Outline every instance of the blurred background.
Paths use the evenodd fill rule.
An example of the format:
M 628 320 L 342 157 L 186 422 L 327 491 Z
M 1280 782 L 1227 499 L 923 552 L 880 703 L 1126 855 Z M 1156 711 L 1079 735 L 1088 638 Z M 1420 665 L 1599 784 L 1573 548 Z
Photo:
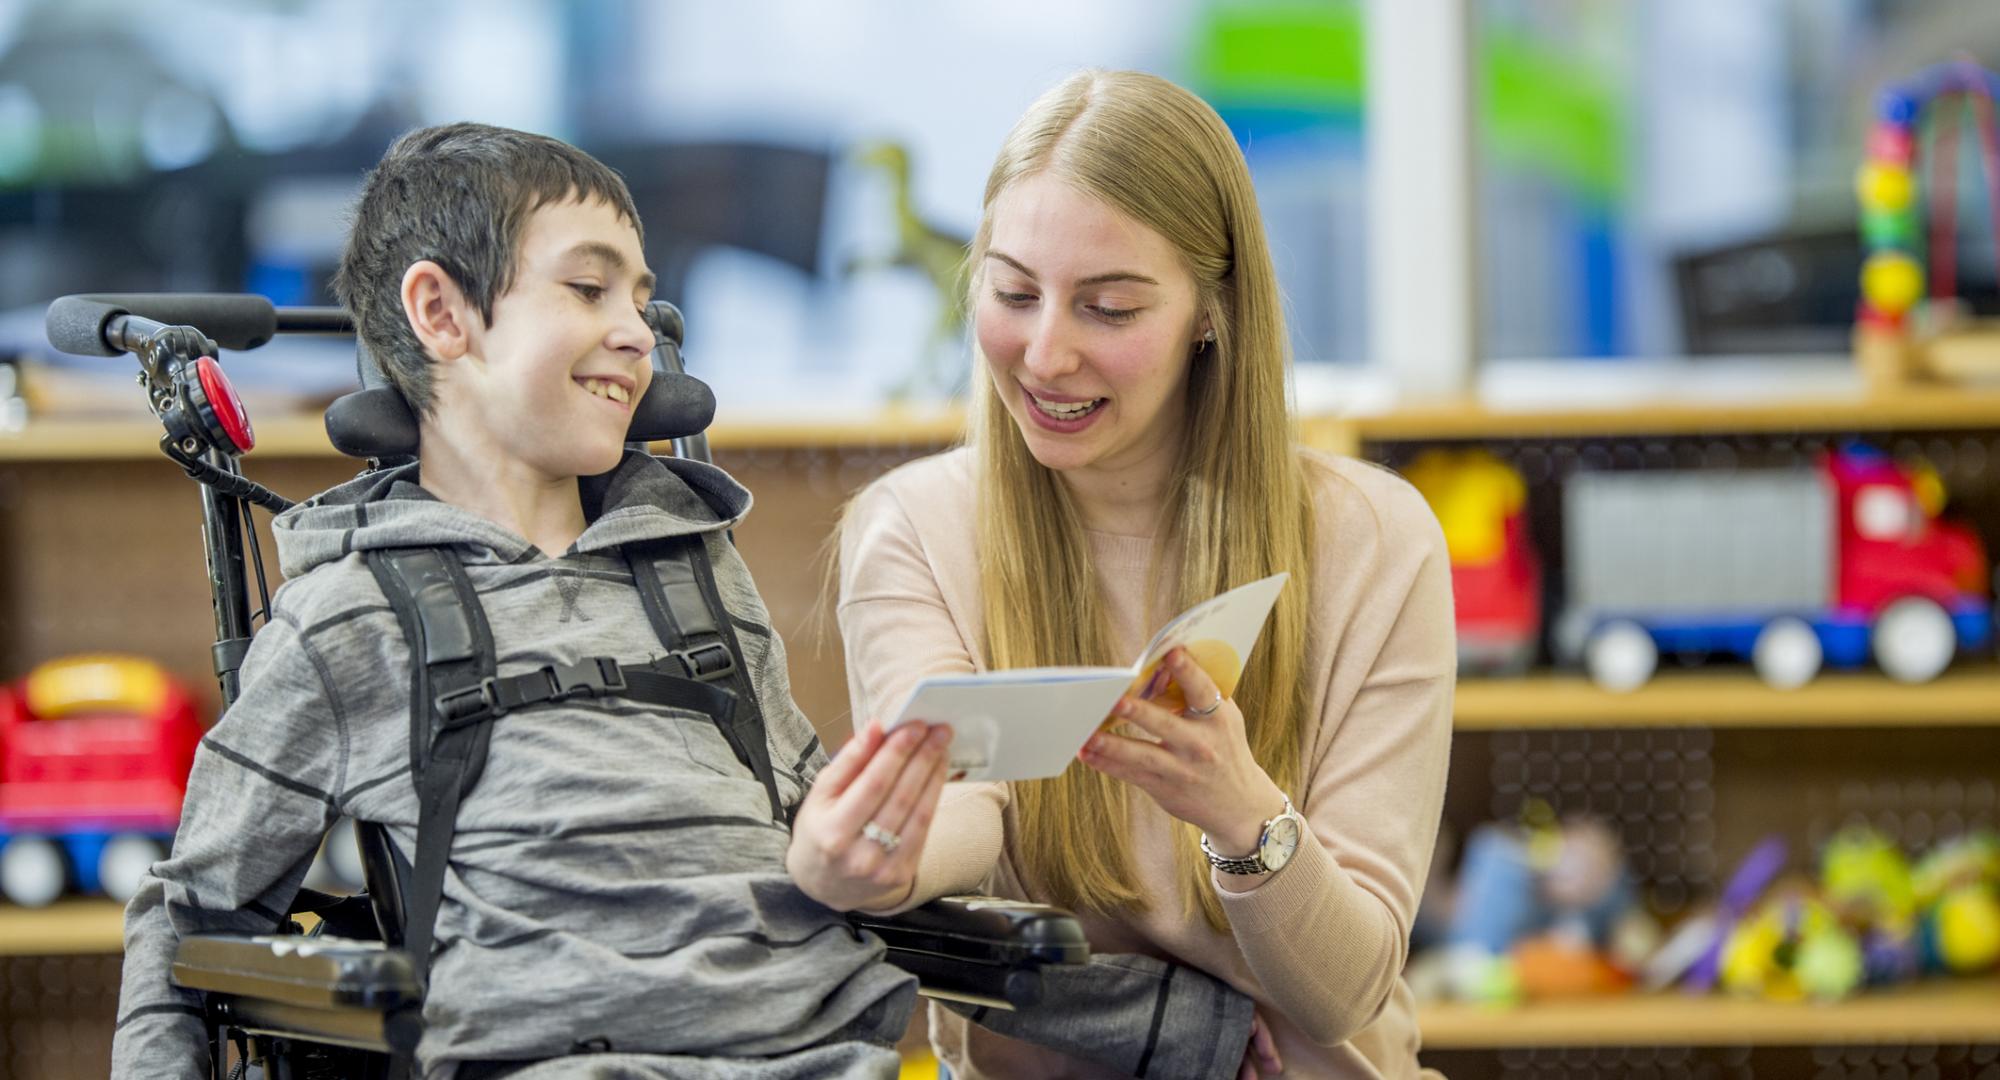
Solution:
M 1212 101 L 1244 143 L 1276 246 L 1301 365 L 1368 365 L 1366 18 L 1353 0 L 1182 0 L 954 5 L 767 3 L 307 0 L 279 3 L 14 0 L 0 7 L 0 311 L 30 311 L 58 294 L 83 290 L 252 290 L 284 303 L 323 303 L 358 178 L 397 133 L 422 124 L 469 118 L 557 134 L 616 164 L 639 196 L 664 296 L 691 310 L 689 349 L 730 408 L 866 408 L 894 396 L 940 397 L 963 381 L 963 335 L 940 330 L 940 291 L 918 254 L 937 239 L 961 243 L 976 224 L 985 171 L 1007 127 L 1036 94 L 1078 66 L 1139 67 L 1178 80 Z M 1860 249 L 1849 183 L 1873 94 L 1885 80 L 1957 51 L 2000 48 L 2000 14 L 1974 0 L 1684 0 L 1481 0 L 1470 5 L 1481 358 L 1609 358 L 1844 351 Z M 1753 293 L 1784 305 L 1785 325 L 1737 326 L 1730 311 Z M 1966 287 L 1976 297 L 1992 293 L 1991 245 L 1966 244 Z M 1968 237 L 1989 233 L 1983 201 L 1958 220 Z M 307 396 L 331 392 L 318 369 L 290 379 Z M 32 331 L 9 343 L 36 354 Z
M 717 389 L 716 456 L 759 500 L 737 538 L 787 642 L 797 698 L 831 744 L 850 730 L 840 646 L 825 620 L 824 546 L 843 500 L 883 470 L 951 444 L 971 356 L 951 306 L 955 258 L 976 226 L 986 170 L 1010 124 L 1039 93 L 1081 66 L 1147 69 L 1190 87 L 1222 113 L 1248 157 L 1286 294 L 1304 439 L 1399 469 L 1429 497 L 1452 542 L 1462 661 L 1448 806 L 1409 974 L 1423 1001 L 1425 1061 L 1457 1077 L 2000 1077 L 2000 666 L 1993 661 L 1991 555 L 2000 536 L 2000 338 L 1920 375 L 1959 323 L 1998 313 L 1992 107 L 1928 107 L 1884 143 L 1882 91 L 1946 61 L 2000 67 L 2000 3 L 1965 0 L 1027 0 L 1005 5 L 697 0 L 0 0 L 0 688 L 77 656 L 113 653 L 158 667 L 212 720 L 216 706 L 196 491 L 159 452 L 127 359 L 62 357 L 45 344 L 43 308 L 68 292 L 252 291 L 284 304 L 324 304 L 362 175 L 396 136 L 419 124 L 478 119 L 571 140 L 621 170 L 636 196 L 661 294 L 686 310 L 689 368 Z M 0 1078 L 103 1075 L 116 999 L 120 909 L 73 864 L 69 895 L 45 906 L 0 899 Z M 1951 578 L 1956 645 L 1927 667 L 1834 617 L 1846 598 L 1821 597 L 1809 670 L 1756 658 L 1751 628 L 1649 624 L 1641 674 L 1597 663 L 1607 624 L 1585 602 L 1608 581 L 1657 606 L 1753 591 L 1803 575 L 1883 582 L 1914 568 Z M 296 499 L 356 470 L 326 447 L 318 410 L 354 384 L 351 342 L 285 339 L 223 360 L 259 425 L 248 475 Z M 1888 236 L 1926 264 L 1863 290 L 1865 263 Z M 1902 168 L 1899 190 L 1855 185 L 1864 160 Z M 1764 496 L 1766 483 L 1833 493 L 1801 510 Z M 913 1029 L 908 1077 L 933 1076 Z M 13 769 L 0 725 L 0 811 Z

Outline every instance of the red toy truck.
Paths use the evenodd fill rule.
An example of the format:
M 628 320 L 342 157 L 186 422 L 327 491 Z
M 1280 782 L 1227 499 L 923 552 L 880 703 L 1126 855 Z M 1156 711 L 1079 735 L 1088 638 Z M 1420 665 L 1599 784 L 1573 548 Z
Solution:
M 100 656 L 65 659 L 42 665 L 15 686 L 0 686 L 0 897 L 25 907 L 49 904 L 69 888 L 128 900 L 145 869 L 167 852 L 180 815 L 186 780 L 203 731 L 192 696 L 154 663 L 127 657 Z

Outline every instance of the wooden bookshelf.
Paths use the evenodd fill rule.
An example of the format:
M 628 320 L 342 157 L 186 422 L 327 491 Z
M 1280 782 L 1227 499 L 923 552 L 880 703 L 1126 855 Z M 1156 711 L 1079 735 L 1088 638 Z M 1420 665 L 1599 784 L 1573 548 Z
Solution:
M 1601 690 L 1581 674 L 1536 674 L 1518 678 L 1463 678 L 1456 691 L 1455 726 L 1459 731 L 1695 726 L 1718 728 L 1944 727 L 2000 725 L 2000 666 L 1984 663 L 1954 667 L 1932 683 L 1903 685 L 1874 672 L 1826 673 L 1797 690 L 1774 690 L 1747 670 L 1666 671 L 1635 692 L 1619 694 Z
M 115 954 L 122 952 L 123 905 L 105 899 L 68 899 L 43 908 L 23 908 L 0 901 L 0 956 L 69 955 Z
M 1715 400 L 1651 400 L 1626 404 L 1582 405 L 1542 404 L 1505 407 L 1473 399 L 1422 405 L 1405 405 L 1344 418 L 1361 442 L 1545 438 L 1665 436 L 1711 433 L 1776 433 L 1794 431 L 1891 431 L 1982 429 L 2000 427 L 2000 388 L 1935 386 L 1907 388 L 1890 394 L 1846 393 L 1774 397 L 1749 394 Z
M 858 448 L 948 444 L 962 435 L 964 422 L 960 410 L 887 410 L 874 415 L 840 419 L 747 416 L 721 419 L 707 431 L 712 447 L 723 450 L 743 449 Z M 160 425 L 148 417 L 101 419 L 54 419 L 34 421 L 18 432 L 0 432 L 0 462 L 79 462 L 159 459 Z M 257 446 L 245 460 L 251 470 L 259 460 L 341 457 L 328 442 L 321 416 L 294 415 L 254 421 Z
M 1468 1050 L 1536 1047 L 1679 1046 L 1700 1047 L 1858 1045 L 1925 1043 L 1993 1044 L 2000 1041 L 2000 977 L 1938 981 L 1867 993 L 1845 1002 L 1832 1004 L 1751 1002 L 1722 996 L 1651 995 L 1540 1003 L 1504 1008 L 1439 1003 L 1419 1009 L 1423 1044 L 1426 1050 Z

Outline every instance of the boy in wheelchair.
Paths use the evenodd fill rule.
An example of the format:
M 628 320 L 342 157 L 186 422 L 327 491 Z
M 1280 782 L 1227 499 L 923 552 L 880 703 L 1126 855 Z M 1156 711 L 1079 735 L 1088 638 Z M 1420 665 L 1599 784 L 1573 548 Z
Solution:
M 156 865 L 130 905 L 113 1071 L 118 1077 L 205 1076 L 209 1054 L 199 997 L 169 981 L 176 945 L 189 934 L 270 931 L 284 922 L 321 837 L 340 814 L 383 825 L 409 882 L 407 943 L 426 989 L 417 1062 L 425 1076 L 572 1075 L 544 1061 L 576 1054 L 574 1076 L 893 1077 L 915 980 L 882 961 L 882 941 L 851 929 L 839 910 L 893 906 L 904 898 L 944 772 L 941 741 L 922 731 L 861 737 L 807 799 L 827 757 L 789 694 L 783 646 L 726 532 L 750 509 L 750 494 L 713 466 L 625 450 L 629 427 L 650 386 L 654 332 L 640 314 L 650 295 L 636 211 L 621 179 L 594 159 L 552 139 L 474 125 L 448 125 L 401 138 L 367 181 L 337 284 L 363 344 L 382 365 L 420 423 L 419 462 L 366 474 L 283 513 L 275 524 L 286 582 L 242 666 L 241 694 L 200 748 L 172 857 Z M 852 824 L 851 843 L 822 842 Z

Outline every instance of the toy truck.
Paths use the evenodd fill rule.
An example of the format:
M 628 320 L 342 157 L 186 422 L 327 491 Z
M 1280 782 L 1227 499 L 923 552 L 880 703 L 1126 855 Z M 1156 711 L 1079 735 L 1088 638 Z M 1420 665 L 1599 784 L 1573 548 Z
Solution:
M 168 851 L 179 818 L 188 774 L 203 731 L 192 697 L 159 667 L 147 661 L 121 657 L 82 657 L 43 664 L 16 686 L 0 687 L 0 897 L 23 906 L 46 906 L 69 889 L 129 900 L 146 869 Z
M 1808 683 L 1824 665 L 1853 668 L 1872 658 L 1894 680 L 1919 683 L 1936 677 L 1959 651 L 1984 648 L 1993 635 L 1987 556 L 1976 533 L 1936 517 L 1944 498 L 1934 475 L 1903 467 L 1873 450 L 1852 448 L 1825 455 L 1816 467 L 1773 470 L 1579 473 L 1564 488 L 1567 602 L 1553 634 L 1558 661 L 1581 662 L 1598 686 L 1622 692 L 1648 682 L 1663 651 L 1688 656 L 1726 655 L 1749 660 L 1764 682 L 1786 689 Z

